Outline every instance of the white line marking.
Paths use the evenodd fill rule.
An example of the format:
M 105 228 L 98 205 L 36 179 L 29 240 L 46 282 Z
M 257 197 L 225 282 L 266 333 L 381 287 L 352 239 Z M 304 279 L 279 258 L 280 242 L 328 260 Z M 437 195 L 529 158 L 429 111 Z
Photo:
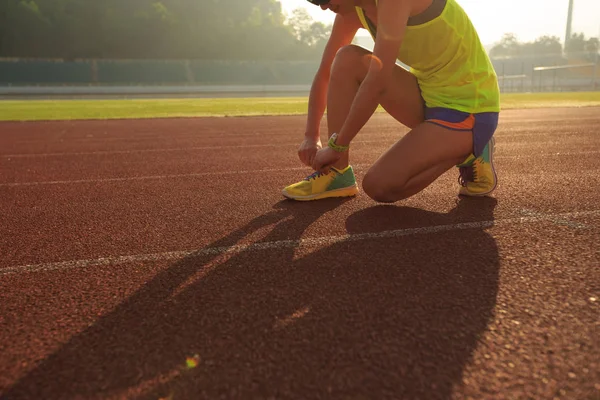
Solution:
M 235 171 L 217 171 L 196 173 L 184 174 L 160 175 L 111 178 L 87 179 L 75 180 L 42 181 L 7 183 L 0 183 L 0 188 L 5 187 L 22 187 L 33 186 L 54 185 L 75 184 L 98 183 L 123 182 L 132 181 L 154 180 L 184 178 L 193 178 L 209 176 L 235 175 L 242 174 L 253 174 L 268 173 L 286 171 L 308 171 L 308 167 L 282 167 L 278 168 Z M 494 159 L 525 159 L 527 156 L 495 156 Z M 353 164 L 352 166 L 357 170 L 370 167 L 373 164 Z M 598 175 L 598 171 L 586 171 L 578 173 L 579 176 L 588 175 L 593 175 L 594 177 Z M 550 174 L 556 176 L 570 175 L 567 173 Z M 550 157 L 561 155 L 565 155 L 566 153 L 547 155 Z M 544 157 L 545 155 L 541 154 L 536 154 L 536 157 Z M 573 155 L 586 154 L 584 153 L 573 153 Z M 539 175 L 549 175 L 543 173 Z M 599 151 L 593 153 L 600 153 Z
M 84 180 L 54 181 L 29 182 L 0 184 L 0 187 L 36 186 L 43 185 L 77 184 L 86 183 L 96 183 L 117 182 L 143 180 L 156 180 L 178 178 L 191 178 L 209 176 L 224 175 L 253 174 L 286 171 L 294 171 L 307 170 L 309 167 L 279 168 L 254 170 L 232 171 L 222 171 L 198 173 L 186 174 L 162 175 L 115 178 L 94 179 Z M 357 168 L 363 165 L 359 164 L 352 166 Z
M 552 216 L 547 216 L 541 213 L 528 209 L 524 209 L 521 211 L 523 215 L 542 218 L 557 225 L 566 226 L 571 228 L 582 229 L 588 228 L 588 226 L 584 224 L 568 220 L 568 219 Z
M 294 240 L 286 240 L 220 247 L 207 247 L 196 250 L 179 251 L 159 253 L 104 257 L 93 259 L 68 261 L 26 265 L 0 269 L 0 277 L 14 274 L 61 270 L 102 266 L 112 266 L 138 262 L 178 260 L 185 258 L 194 258 L 207 255 L 216 255 L 232 253 L 305 247 L 315 247 L 343 242 L 394 238 L 406 236 L 428 234 L 448 231 L 489 228 L 495 226 L 507 226 L 518 224 L 542 222 L 554 219 L 561 219 L 585 216 L 600 216 L 600 210 L 551 214 L 539 214 L 532 216 L 443 225 L 385 231 L 373 233 L 366 233 L 319 237 Z
M 597 151 L 592 150 L 593 151 L 570 152 L 562 152 L 540 153 L 536 153 L 534 157 L 549 157 L 570 156 L 574 156 L 585 155 L 596 154 L 600 153 L 598 149 Z M 518 159 L 531 157 L 527 155 L 501 155 L 499 156 L 494 156 L 494 159 Z

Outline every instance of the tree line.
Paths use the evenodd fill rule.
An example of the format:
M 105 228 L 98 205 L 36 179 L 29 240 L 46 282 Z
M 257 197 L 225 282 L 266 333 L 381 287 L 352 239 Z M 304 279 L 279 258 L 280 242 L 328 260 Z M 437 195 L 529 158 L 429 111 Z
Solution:
M 315 21 L 302 9 L 295 10 L 291 16 L 285 16 L 278 1 L 272 0 L 141 0 L 0 0 L 0 57 L 43 58 L 168 59 L 245 60 L 315 60 L 319 58 L 332 27 Z M 561 54 L 563 50 L 559 37 L 543 36 L 532 42 L 521 43 L 514 34 L 507 34 L 490 51 L 491 57 L 514 57 Z M 585 38 L 583 34 L 576 33 L 567 41 L 565 51 L 575 53 L 596 53 L 600 48 L 599 38 Z
M 584 34 L 580 33 L 575 33 L 568 39 L 564 48 L 559 38 L 555 36 L 542 36 L 531 42 L 520 42 L 514 33 L 504 34 L 503 38 L 490 49 L 490 55 L 492 58 L 505 57 L 547 56 L 559 56 L 564 53 L 568 54 L 592 57 L 596 55 L 600 49 L 600 42 L 598 38 L 586 38 Z
M 283 14 L 280 3 L 275 0 L 178 0 L 0 0 L 0 57 L 45 58 L 75 59 L 80 58 L 156 59 L 285 60 L 307 60 L 319 58 L 332 27 L 312 20 L 305 10 L 296 10 L 289 18 Z

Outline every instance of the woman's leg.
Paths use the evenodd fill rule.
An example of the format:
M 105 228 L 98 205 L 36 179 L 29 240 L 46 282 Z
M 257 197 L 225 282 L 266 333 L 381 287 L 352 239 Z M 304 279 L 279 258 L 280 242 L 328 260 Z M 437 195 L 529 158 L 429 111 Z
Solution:
M 462 162 L 471 153 L 473 146 L 472 131 L 456 131 L 433 124 L 424 122 L 424 106 L 417 80 L 411 73 L 398 66 L 394 70 L 393 80 L 380 102 L 383 108 L 398 121 L 413 129 L 377 160 L 364 177 L 363 186 L 365 193 L 375 200 L 382 202 L 394 202 L 411 196 L 421 191 L 449 169 Z M 372 53 L 360 47 L 351 45 L 340 49 L 333 64 L 329 85 L 327 118 L 329 135 L 340 130 L 344 122 L 361 83 L 366 76 Z M 347 153 L 335 166 L 340 169 L 346 168 L 349 162 Z
M 393 202 L 407 198 L 419 192 L 428 186 L 446 171 L 462 162 L 471 151 L 472 147 L 472 131 L 456 131 L 433 124 L 424 122 L 411 131 L 381 156 L 367 172 L 362 183 L 364 192 L 375 200 L 381 202 Z
M 361 83 L 365 78 L 368 71 L 372 53 L 360 46 L 348 45 L 339 50 L 332 66 L 327 99 L 327 119 L 329 136 L 335 132 L 339 132 L 350 110 L 352 103 Z M 401 67 L 396 65 L 393 75 L 393 82 L 387 90 L 385 97 L 380 102 L 383 108 L 398 121 L 410 128 L 415 127 L 424 120 L 424 106 L 417 80 L 412 74 Z M 349 152 L 346 152 L 334 167 L 342 169 L 348 165 Z

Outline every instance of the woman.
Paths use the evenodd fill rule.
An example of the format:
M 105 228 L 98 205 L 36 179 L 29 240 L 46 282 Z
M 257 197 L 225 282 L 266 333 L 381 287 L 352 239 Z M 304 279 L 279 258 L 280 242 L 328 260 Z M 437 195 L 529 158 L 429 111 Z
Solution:
M 417 194 L 453 166 L 459 167 L 460 195 L 486 196 L 496 188 L 497 179 L 493 164 L 494 133 L 497 126 L 500 108 L 497 76 L 473 26 L 463 9 L 453 0 L 308 0 L 322 8 L 337 13 L 334 25 L 311 88 L 305 137 L 298 152 L 301 161 L 317 171 L 303 180 L 283 189 L 283 195 L 294 200 L 309 200 L 356 195 L 358 189 L 349 159 L 349 148 L 352 140 L 373 114 L 379 104 L 399 122 L 412 130 L 383 154 L 365 174 L 362 184 L 364 192 L 378 202 L 394 202 Z M 368 29 L 375 41 L 373 53 L 351 43 L 359 28 Z M 319 127 L 326 105 L 329 136 L 328 146 L 321 148 Z M 410 72 L 396 64 L 397 59 L 411 67 Z

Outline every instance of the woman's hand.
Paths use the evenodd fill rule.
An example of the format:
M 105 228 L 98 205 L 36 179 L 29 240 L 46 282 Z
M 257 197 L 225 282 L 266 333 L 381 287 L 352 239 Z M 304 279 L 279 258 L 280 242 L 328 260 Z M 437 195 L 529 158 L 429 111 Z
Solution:
M 312 166 L 315 156 L 318 150 L 322 148 L 321 142 L 319 138 L 315 139 L 310 138 L 306 137 L 303 141 L 300 146 L 298 151 L 298 155 L 302 163 L 308 166 Z
M 331 166 L 337 162 L 341 157 L 341 153 L 335 151 L 329 147 L 319 150 L 315 156 L 312 164 L 312 168 L 316 171 L 319 171 L 323 173 L 328 173 Z

